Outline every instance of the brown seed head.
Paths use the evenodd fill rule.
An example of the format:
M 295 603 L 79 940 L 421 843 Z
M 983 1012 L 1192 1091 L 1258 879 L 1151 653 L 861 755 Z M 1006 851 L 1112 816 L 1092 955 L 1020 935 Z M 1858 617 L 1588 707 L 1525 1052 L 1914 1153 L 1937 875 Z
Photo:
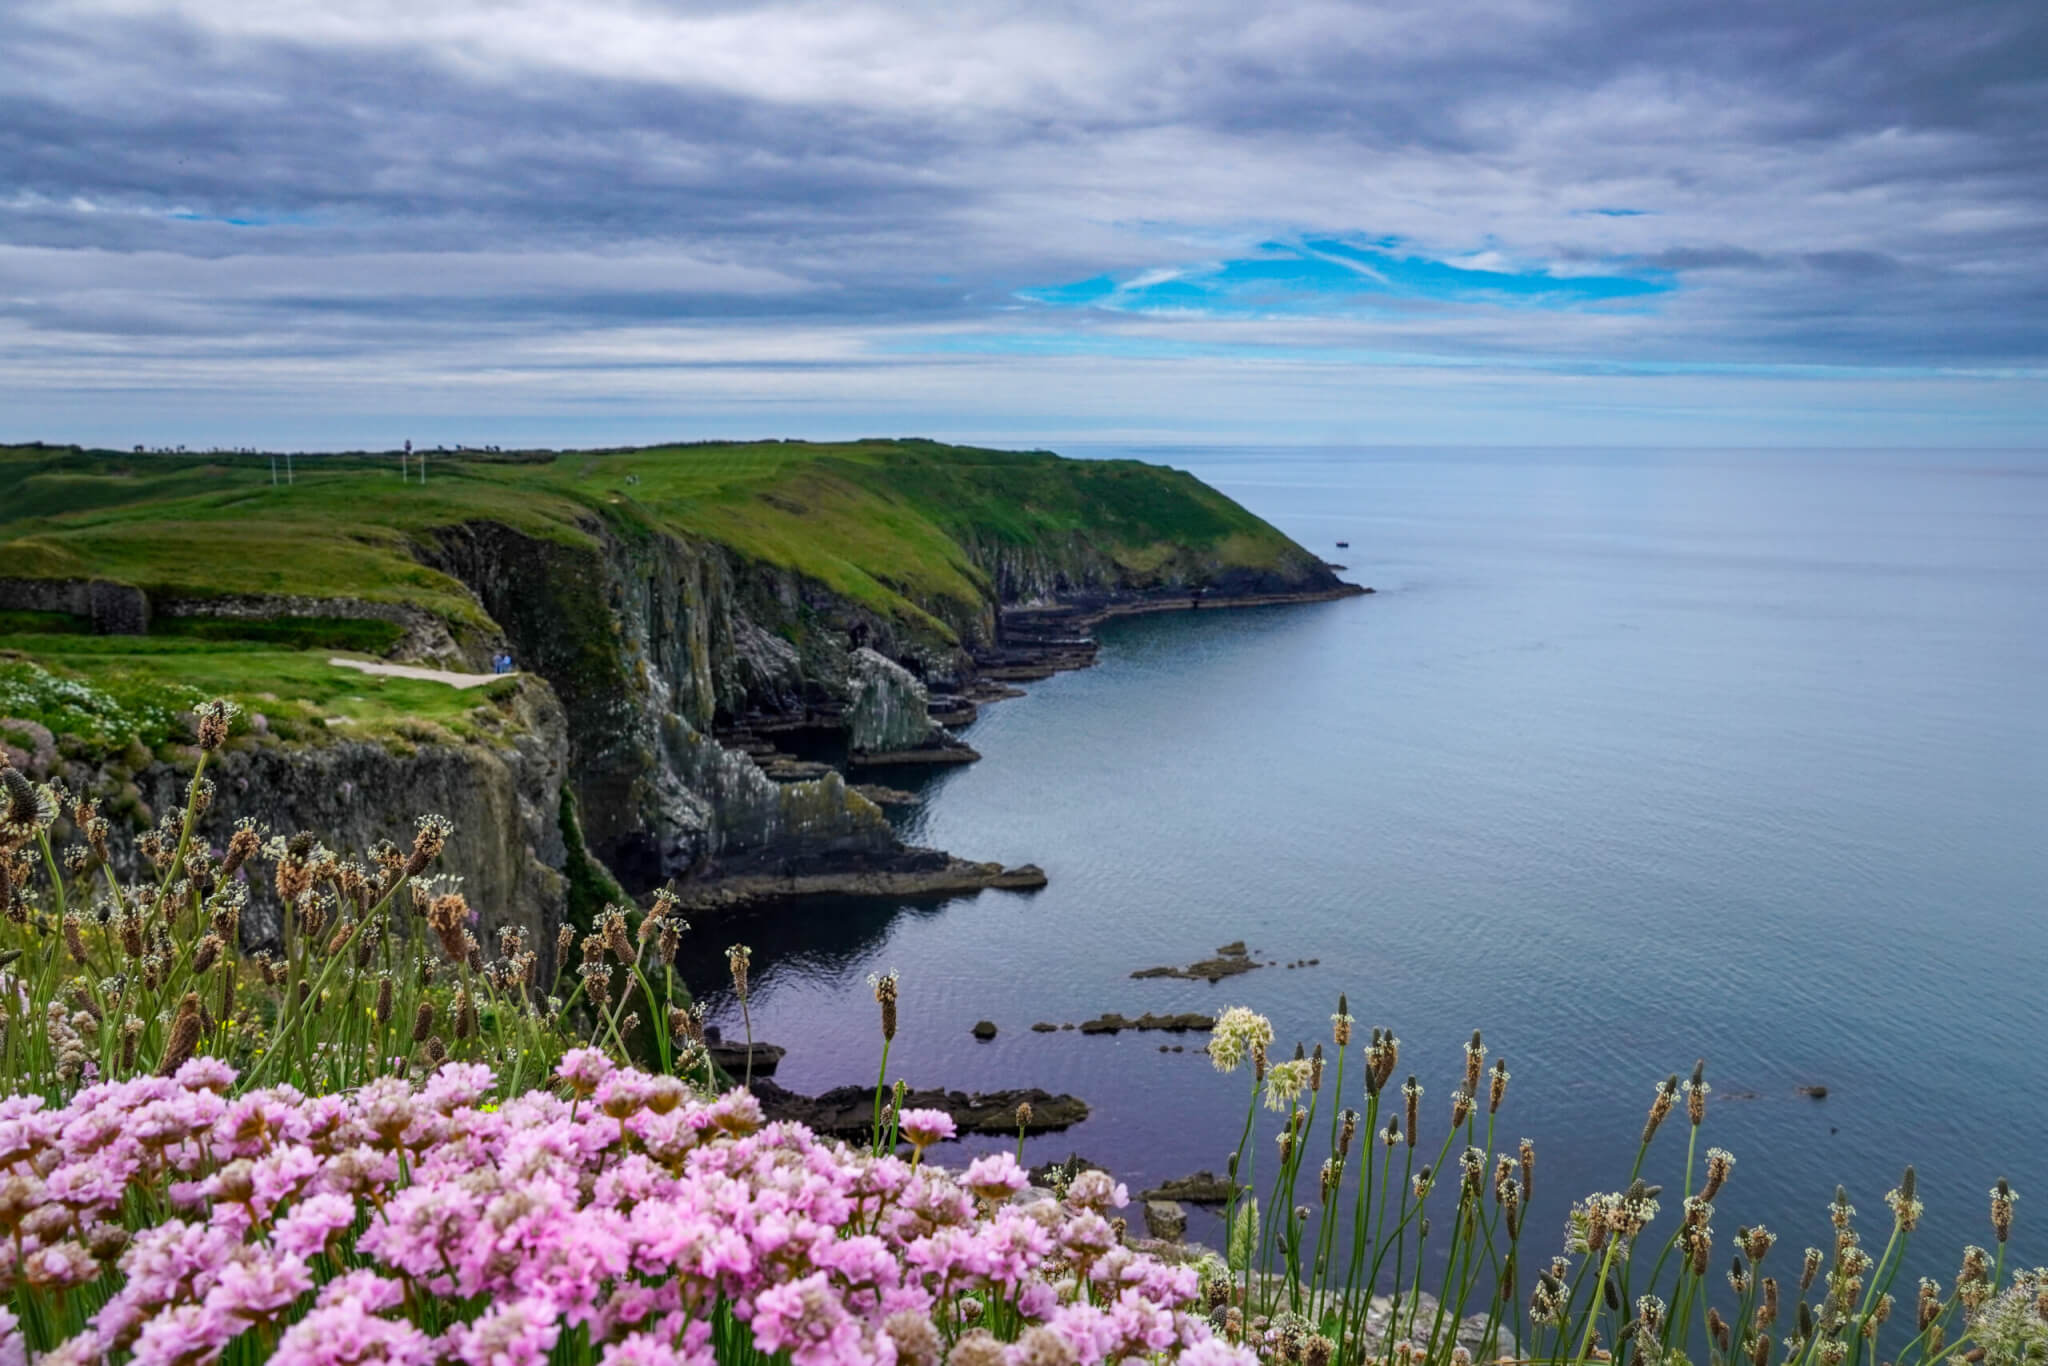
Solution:
M 430 929 L 435 933 L 444 952 L 451 961 L 459 963 L 466 960 L 469 940 L 467 927 L 472 912 L 462 892 L 451 891 L 434 897 L 427 907 L 426 918 Z
M 9 848 L 25 843 L 46 823 L 42 819 L 41 803 L 34 785 L 25 775 L 11 767 L 0 768 L 0 840 L 7 841 Z
M 422 1044 L 431 1036 L 435 1013 L 433 1005 L 430 1000 L 422 999 L 418 1005 L 411 1031 L 411 1040 L 416 1044 Z
M 1735 1159 L 1724 1150 L 1712 1147 L 1707 1156 L 1705 1183 L 1701 1192 L 1701 1199 L 1711 1201 L 1725 1183 L 1731 1171 Z
M 892 1041 L 897 1029 L 898 1019 L 898 973 L 892 969 L 886 973 L 872 974 L 869 980 L 876 1001 L 880 1008 L 882 1033 L 885 1042 Z
M 1483 1043 L 1481 1031 L 1475 1030 L 1470 1041 L 1465 1046 L 1465 1073 L 1464 1090 L 1469 1095 L 1477 1095 L 1484 1056 L 1487 1051 Z
M 201 939 L 195 950 L 191 965 L 194 972 L 202 975 L 212 969 L 220 959 L 225 946 L 223 941 L 217 934 L 209 933 Z
M 2008 1241 L 2011 1230 L 2016 1196 L 2005 1178 L 2000 1178 L 1991 1191 L 1990 1216 L 1996 1239 L 2001 1245 Z
M 228 738 L 231 721 L 239 709 L 235 704 L 224 699 L 214 699 L 200 705 L 196 710 L 198 744 L 202 751 L 211 752 L 218 750 Z
M 181 1001 L 173 1021 L 165 1051 L 158 1070 L 158 1076 L 169 1077 L 194 1056 L 202 1034 L 202 1006 L 197 993 L 187 993 Z
M 1678 1092 L 1678 1077 L 1674 1073 L 1660 1085 L 1650 1107 L 1640 1143 L 1647 1145 L 1653 1138 L 1658 1129 L 1674 1107 Z
M 620 964 L 624 964 L 633 961 L 634 953 L 625 912 L 616 906 L 608 905 L 596 920 L 596 932 L 603 940 L 606 948 Z
M 1771 1249 L 1776 1240 L 1776 1235 L 1772 1233 L 1764 1226 L 1758 1225 L 1745 1230 L 1741 1235 L 1744 1253 L 1753 1266 L 1761 1262 Z
M 1497 1114 L 1503 1101 L 1507 1083 L 1510 1078 L 1504 1059 L 1497 1059 L 1490 1073 L 1489 1094 L 1489 1115 Z
M 373 1011 L 374 1019 L 380 1027 L 388 1024 L 393 1014 L 394 1006 L 395 984 L 389 973 L 379 976 Z
M 1689 1121 L 1695 1129 L 1702 1124 L 1706 1113 L 1706 1097 L 1710 1089 L 1703 1077 L 1704 1063 L 1702 1059 L 1696 1061 L 1695 1069 L 1685 1088 Z
M 1518 1156 L 1521 1170 L 1521 1182 L 1525 1200 L 1531 1197 L 1533 1190 L 1533 1173 L 1535 1162 L 1535 1151 L 1533 1143 L 1530 1139 L 1522 1138 L 1519 1144 Z
M 248 859 L 261 850 L 262 838 L 253 818 L 243 818 L 229 839 L 218 873 L 219 880 L 223 882 L 230 880 Z
M 403 866 L 404 876 L 416 876 L 442 853 L 453 830 L 452 823 L 441 815 L 421 815 L 417 823 L 415 840 Z

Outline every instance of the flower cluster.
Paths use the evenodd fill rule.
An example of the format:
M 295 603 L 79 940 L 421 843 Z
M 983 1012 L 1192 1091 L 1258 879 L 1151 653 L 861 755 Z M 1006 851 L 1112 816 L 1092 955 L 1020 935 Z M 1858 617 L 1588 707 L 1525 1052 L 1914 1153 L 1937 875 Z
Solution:
M 537 1366 L 552 1359 L 710 1365 L 733 1334 L 798 1366 L 936 1366 L 940 1361 L 1081 1366 L 1133 1357 L 1178 1357 L 1194 1366 L 1249 1366 L 1250 1354 L 1215 1339 L 1193 1308 L 1198 1276 L 1124 1248 L 1103 1210 L 1126 1194 L 1107 1180 L 1077 1181 L 1064 1199 L 1027 1199 L 1025 1174 L 1007 1154 L 979 1158 L 963 1174 L 852 1150 L 789 1123 L 768 1124 L 748 1092 L 695 1100 L 676 1080 L 613 1067 L 591 1050 L 564 1059 L 560 1087 L 489 1104 L 495 1079 L 485 1066 L 448 1063 L 420 1086 L 393 1079 L 319 1098 L 283 1086 L 231 1095 L 235 1073 L 217 1060 L 195 1058 L 172 1075 L 89 1086 L 59 1109 L 34 1096 L 0 1099 L 0 1288 L 14 1291 L 22 1319 L 0 1313 L 0 1360 L 83 1363 L 125 1353 L 134 1362 L 204 1366 L 242 1339 L 280 1366 L 354 1366 L 359 1363 Z M 159 1212 L 137 1233 L 126 1228 L 136 1208 Z

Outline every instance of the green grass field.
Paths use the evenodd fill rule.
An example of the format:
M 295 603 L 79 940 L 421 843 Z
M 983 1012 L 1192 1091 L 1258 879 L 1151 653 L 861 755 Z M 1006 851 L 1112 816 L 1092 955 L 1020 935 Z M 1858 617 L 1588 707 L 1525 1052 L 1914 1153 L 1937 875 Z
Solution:
M 586 547 L 603 530 L 626 537 L 661 530 L 723 544 L 747 558 L 800 572 L 853 601 L 945 637 L 948 604 L 972 613 L 987 601 L 987 581 L 968 548 L 1062 548 L 1081 540 L 1140 579 L 1178 555 L 1259 569 L 1298 561 L 1303 553 L 1277 531 L 1187 474 L 1131 461 L 1070 461 L 1051 455 L 879 440 L 832 444 L 768 442 L 671 446 L 621 451 L 429 456 L 427 483 L 402 481 L 398 453 L 296 456 L 294 483 L 274 486 L 268 456 L 137 455 L 46 446 L 0 447 L 0 578 L 105 578 L 136 585 L 157 596 L 299 595 L 415 605 L 460 626 L 487 624 L 470 591 L 416 555 L 439 530 L 475 521 L 496 521 L 545 540 Z M 307 618 L 269 624 L 162 618 L 143 641 L 102 641 L 80 634 L 80 622 L 46 613 L 0 613 L 0 647 L 92 688 L 160 710 L 174 689 L 277 693 L 292 702 L 281 718 L 373 724 L 399 704 L 438 724 L 457 724 L 478 699 L 438 685 L 367 680 L 327 666 L 327 649 L 381 650 L 390 643 L 379 624 Z
M 546 539 L 587 544 L 594 522 L 664 528 L 726 544 L 746 556 L 801 572 L 864 604 L 915 620 L 935 598 L 978 603 L 983 584 L 963 541 L 1026 547 L 1082 536 L 1135 573 L 1152 569 L 1176 550 L 1212 550 L 1235 565 L 1280 563 L 1294 548 L 1278 532 L 1186 474 L 1130 461 L 1088 462 L 907 440 L 832 444 L 769 442 L 554 454 L 530 458 L 434 457 L 426 485 L 401 481 L 397 456 L 299 456 L 294 485 L 273 488 L 267 458 L 138 456 L 43 447 L 0 448 L 0 577 L 100 576 L 182 594 L 346 592 L 369 600 L 412 603 L 458 621 L 475 620 L 476 606 L 460 584 L 420 564 L 408 550 L 414 539 L 467 520 L 494 520 Z

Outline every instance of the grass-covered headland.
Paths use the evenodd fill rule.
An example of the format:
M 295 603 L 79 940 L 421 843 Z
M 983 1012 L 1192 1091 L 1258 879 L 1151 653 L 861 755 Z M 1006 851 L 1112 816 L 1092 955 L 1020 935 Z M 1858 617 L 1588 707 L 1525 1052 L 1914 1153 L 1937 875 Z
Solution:
M 896 976 L 875 979 L 880 1058 L 869 1141 L 851 1146 L 766 1120 L 756 1099 L 708 1066 L 699 1021 L 664 969 L 687 926 L 672 899 L 608 910 L 586 934 L 536 946 L 513 931 L 479 944 L 469 902 L 435 873 L 453 830 L 426 814 L 409 845 L 343 851 L 239 821 L 206 770 L 246 718 L 208 702 L 187 717 L 198 743 L 186 800 L 118 867 L 94 801 L 0 769 L 0 1361 L 203 1363 L 754 1363 L 1051 1366 L 1158 1360 L 1208 1366 L 1495 1361 L 1782 1366 L 2039 1362 L 2048 1351 L 2048 1273 L 2007 1263 L 2016 1197 L 2002 1180 L 1991 1192 L 1988 1248 L 1967 1247 L 1949 1285 L 1898 1276 L 1923 1212 L 1910 1167 L 1874 1218 L 1839 1197 L 1815 1246 L 1796 1253 L 1760 1224 L 1717 1233 L 1715 1208 L 1742 1184 L 1732 1155 L 1709 1145 L 1705 1069 L 1655 1088 L 1631 1172 L 1575 1201 L 1563 1234 L 1525 1218 L 1543 1163 L 1530 1143 L 1508 1143 L 1509 1073 L 1474 1034 L 1461 1073 L 1427 1103 L 1391 1029 L 1362 1038 L 1341 999 L 1327 1040 L 1276 1061 L 1271 1024 L 1245 1008 L 1222 1013 L 1208 1050 L 1217 1070 L 1246 1088 L 1247 1112 L 1229 1167 L 1226 1247 L 1217 1255 L 1128 1240 L 1124 1187 L 1097 1171 L 1031 1189 L 1017 1149 L 951 1169 L 939 1159 L 954 1127 L 946 1113 L 905 1108 L 887 1065 L 900 1007 Z M 1648 1186 L 1639 1174 L 1652 1144 L 1684 1144 L 1681 1188 Z M 242 954 L 239 921 L 270 909 L 283 929 L 271 949 Z M 749 952 L 735 944 L 727 955 L 744 1004 Z
M 1292 571 L 1314 562 L 1273 528 L 1185 473 L 1132 461 L 1070 461 L 1046 453 L 981 450 L 908 440 L 822 444 L 778 441 L 577 452 L 299 455 L 286 465 L 267 456 L 134 454 L 47 446 L 0 447 L 0 581 L 128 585 L 186 615 L 154 614 L 145 633 L 95 647 L 87 614 L 0 603 L 0 645 L 137 705 L 136 733 L 149 731 L 148 706 L 193 698 L 150 687 L 153 682 L 245 697 L 258 679 L 288 675 L 295 692 L 308 683 L 286 657 L 328 651 L 385 652 L 401 632 L 378 608 L 418 612 L 445 624 L 453 640 L 494 627 L 472 587 L 436 565 L 450 531 L 487 522 L 568 550 L 590 550 L 598 534 L 629 540 L 659 532 L 721 547 L 748 562 L 788 571 L 911 631 L 945 643 L 995 596 L 992 567 L 1086 551 L 1135 581 L 1189 571 Z M 360 710 L 422 717 L 423 696 L 400 688 L 384 701 L 359 686 L 331 694 L 355 698 Z M 188 614 L 236 598 L 278 604 L 262 613 Z

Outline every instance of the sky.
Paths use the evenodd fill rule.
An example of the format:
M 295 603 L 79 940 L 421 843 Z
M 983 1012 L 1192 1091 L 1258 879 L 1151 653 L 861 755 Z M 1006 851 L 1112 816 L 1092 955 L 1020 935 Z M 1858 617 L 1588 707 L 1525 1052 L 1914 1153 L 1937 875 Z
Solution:
M 428 443 L 591 445 L 699 437 L 920 435 L 1001 445 L 1258 444 L 1887 445 L 2048 448 L 2048 8 L 2038 1 L 1508 0 L 888 4 L 630 0 L 9 0 L 0 24 L 0 439 L 307 448 Z

